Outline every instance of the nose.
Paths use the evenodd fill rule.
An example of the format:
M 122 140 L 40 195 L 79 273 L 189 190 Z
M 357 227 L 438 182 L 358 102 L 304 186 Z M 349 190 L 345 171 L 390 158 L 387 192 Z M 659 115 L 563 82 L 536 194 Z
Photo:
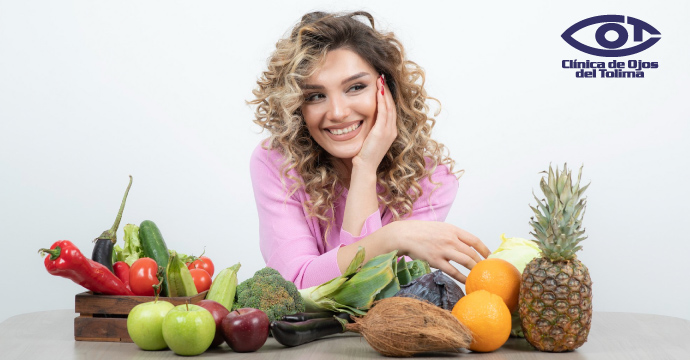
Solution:
M 329 101 L 327 113 L 327 119 L 336 122 L 341 122 L 345 120 L 350 114 L 351 110 L 347 99 L 342 96 L 332 96 Z

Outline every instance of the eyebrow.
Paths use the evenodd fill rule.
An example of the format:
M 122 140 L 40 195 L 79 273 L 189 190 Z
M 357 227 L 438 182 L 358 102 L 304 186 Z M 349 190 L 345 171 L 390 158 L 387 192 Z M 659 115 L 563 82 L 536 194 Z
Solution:
M 369 73 L 365 72 L 361 72 L 344 79 L 341 83 L 341 85 L 360 78 L 369 75 Z M 324 89 L 324 86 L 320 85 L 316 85 L 306 84 L 302 86 L 302 89 L 306 90 L 311 89 Z

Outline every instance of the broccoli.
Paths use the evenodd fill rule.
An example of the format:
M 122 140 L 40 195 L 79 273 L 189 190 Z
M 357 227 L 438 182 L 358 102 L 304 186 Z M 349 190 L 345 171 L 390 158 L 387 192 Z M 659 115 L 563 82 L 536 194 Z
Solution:
M 277 270 L 267 267 L 255 272 L 253 277 L 246 280 L 239 284 L 236 289 L 236 300 L 233 306 L 233 310 L 241 308 L 255 308 L 264 311 L 267 315 L 270 321 L 280 320 L 282 316 L 305 311 L 304 303 L 301 295 L 293 283 L 284 279 Z

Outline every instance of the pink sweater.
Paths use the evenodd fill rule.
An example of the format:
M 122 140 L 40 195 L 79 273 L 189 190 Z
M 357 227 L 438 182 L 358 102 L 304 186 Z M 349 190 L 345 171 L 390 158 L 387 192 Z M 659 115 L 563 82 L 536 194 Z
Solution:
M 303 206 L 309 197 L 303 187 L 287 198 L 287 191 L 295 181 L 285 178 L 285 187 L 281 182 L 281 174 L 280 167 L 284 158 L 277 150 L 267 150 L 262 147 L 263 140 L 253 152 L 250 163 L 250 170 L 259 218 L 260 248 L 267 266 L 276 269 L 286 279 L 294 282 L 299 289 L 316 286 L 342 274 L 337 263 L 337 252 L 340 247 L 354 243 L 392 222 L 392 215 L 382 206 L 367 218 L 360 234 L 352 234 L 342 229 L 342 225 L 347 197 L 347 189 L 343 189 L 343 195 L 335 201 L 335 223 L 331 228 L 327 244 L 322 240 L 325 230 L 315 218 L 308 217 Z M 440 165 L 431 178 L 442 185 L 434 190 L 435 186 L 425 177 L 419 181 L 424 194 L 414 203 L 412 215 L 403 219 L 435 221 L 444 221 L 455 198 L 458 186 L 457 178 L 447 170 L 446 166 Z M 290 175 L 300 178 L 293 169 Z

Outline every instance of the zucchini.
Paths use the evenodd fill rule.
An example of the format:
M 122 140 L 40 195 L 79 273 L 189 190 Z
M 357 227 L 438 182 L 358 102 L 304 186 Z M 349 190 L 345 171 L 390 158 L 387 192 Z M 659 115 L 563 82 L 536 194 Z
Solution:
M 341 319 L 346 320 L 350 323 L 354 322 L 351 318 L 350 314 L 346 313 L 342 313 L 327 311 L 322 311 L 320 312 L 304 312 L 287 315 L 282 316 L 281 320 L 294 323 L 297 322 L 303 322 L 309 320 L 321 318 L 326 318 L 337 317 Z
M 347 321 L 336 317 L 318 318 L 300 322 L 274 321 L 270 323 L 270 331 L 275 340 L 282 345 L 290 347 L 296 346 L 330 335 L 342 333 L 346 331 L 345 325 L 347 324 Z
M 221 271 L 213 281 L 211 286 L 206 296 L 206 299 L 215 301 L 221 304 L 229 310 L 227 311 L 232 311 L 236 292 L 237 282 L 237 273 L 242 264 L 238 263 Z
M 146 220 L 141 223 L 139 230 L 139 236 L 145 257 L 151 258 L 155 260 L 158 266 L 167 269 L 169 258 L 167 246 L 160 231 L 154 222 Z M 169 296 L 168 286 L 167 271 L 164 275 L 161 292 L 160 291 L 161 296 Z
M 166 273 L 168 281 L 168 292 L 170 297 L 178 297 L 193 296 L 198 294 L 192 275 L 187 267 L 174 250 L 169 250 L 170 255 L 166 270 Z

